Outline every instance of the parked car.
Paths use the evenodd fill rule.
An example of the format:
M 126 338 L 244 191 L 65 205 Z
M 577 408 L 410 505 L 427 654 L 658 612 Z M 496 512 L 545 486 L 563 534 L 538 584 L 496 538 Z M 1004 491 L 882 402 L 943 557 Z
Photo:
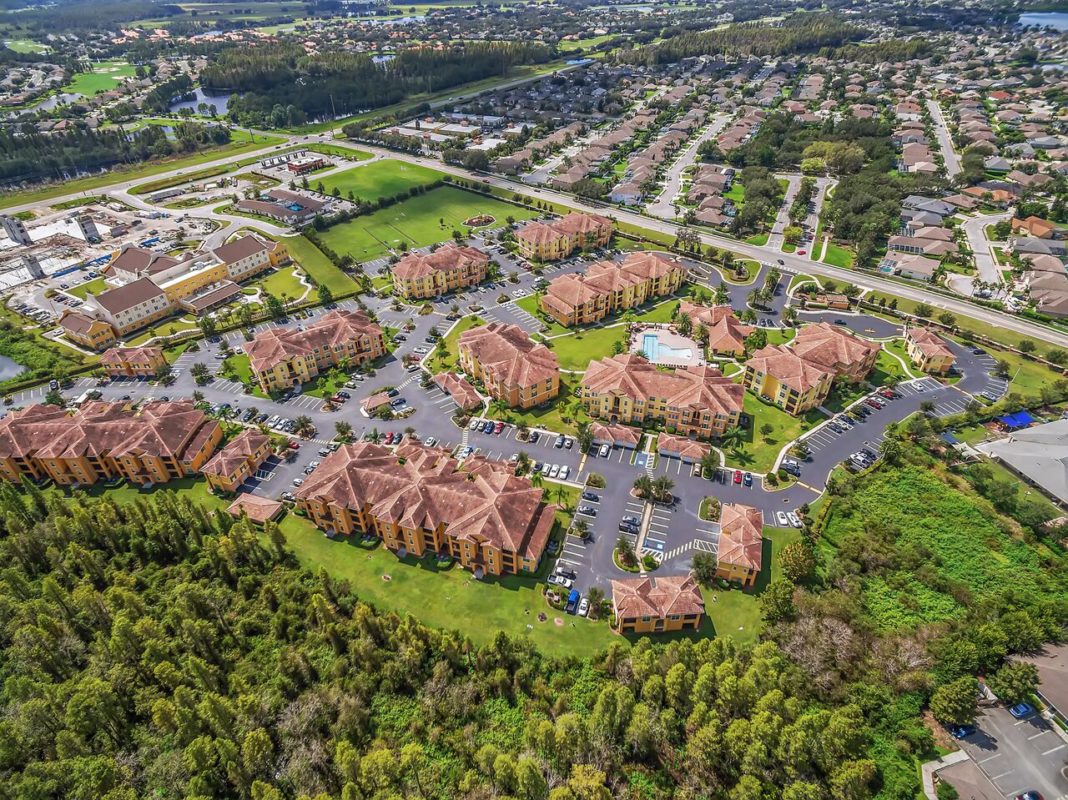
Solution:
M 782 511 L 778 511 L 776 514 L 776 518 L 779 527 L 789 527 L 789 521 L 786 513 Z
M 788 512 L 787 517 L 791 526 L 800 529 L 802 525 L 801 521 L 797 514 L 793 512 Z
M 733 480 L 734 484 L 741 484 L 743 479 L 742 473 L 739 469 L 734 471 Z
M 560 470 L 560 466 L 556 464 L 553 464 L 550 469 L 549 474 L 549 478 L 558 478 Z
M 560 468 L 559 478 L 562 480 L 567 480 L 569 476 L 570 472 L 570 466 L 565 465 Z
M 1017 719 L 1021 719 L 1029 715 L 1034 712 L 1034 707 L 1027 703 L 1018 703 L 1008 709 L 1010 714 Z
M 753 478 L 751 473 L 747 472 L 743 476 L 743 482 L 746 487 L 751 487 L 753 483 Z
M 622 517 L 622 522 L 630 524 L 636 526 L 640 525 L 640 520 L 638 517 L 631 515 L 626 515 Z
M 583 514 L 589 516 L 596 516 L 597 512 L 596 509 L 591 506 L 587 505 L 582 505 L 584 506 L 579 506 L 578 511 L 579 514 Z
M 962 725 L 954 725 L 949 727 L 948 729 L 951 736 L 956 739 L 963 739 L 975 733 L 977 729 L 974 725 L 968 724 Z
M 555 439 L 554 447 L 558 449 L 563 448 L 565 438 L 562 434 L 557 436 L 556 441 Z
M 582 598 L 578 608 L 578 614 L 581 616 L 586 617 L 589 611 L 590 605 L 588 598 Z
M 428 436 L 424 441 L 424 446 L 429 447 L 433 447 L 436 443 L 437 439 L 433 436 Z
M 580 600 L 580 593 L 576 590 L 572 589 L 570 592 L 567 603 L 566 608 L 567 613 L 571 614 L 575 614 Z
M 599 455 L 602 457 L 608 457 L 610 452 L 610 448 L 608 444 L 602 444 L 600 448 Z
M 593 501 L 594 502 L 599 501 L 599 496 L 595 493 L 587 490 L 581 493 L 581 498 L 585 500 Z
M 471 420 L 468 426 L 469 430 L 473 431 L 479 428 L 482 424 L 479 419 L 476 418 Z

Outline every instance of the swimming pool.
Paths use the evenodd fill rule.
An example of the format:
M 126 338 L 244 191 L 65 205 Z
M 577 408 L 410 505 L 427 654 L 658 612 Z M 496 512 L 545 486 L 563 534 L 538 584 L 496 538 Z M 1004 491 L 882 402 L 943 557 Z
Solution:
M 693 350 L 689 348 L 678 348 L 661 343 L 656 333 L 647 333 L 642 336 L 642 352 L 649 361 L 656 362 L 673 360 L 678 361 L 688 361 L 693 359 Z

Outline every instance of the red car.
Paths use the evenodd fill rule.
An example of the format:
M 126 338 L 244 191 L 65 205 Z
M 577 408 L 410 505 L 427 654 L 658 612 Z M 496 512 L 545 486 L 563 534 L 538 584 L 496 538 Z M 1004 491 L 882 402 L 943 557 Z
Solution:
M 806 255 L 807 251 L 804 249 L 802 249 L 797 251 L 797 255 L 802 256 Z
M 393 443 L 394 437 L 394 432 L 388 432 L 385 437 L 385 444 L 389 445 Z
M 743 478 L 741 470 L 735 470 L 734 473 L 733 480 L 734 484 L 741 484 Z
M 894 399 L 897 395 L 893 390 L 889 389 L 884 389 L 879 392 L 884 398 L 890 399 Z
M 495 423 L 494 430 L 494 434 L 499 435 L 502 431 L 504 427 L 504 423 L 499 421 Z
M 288 448 L 295 450 L 300 448 L 300 444 L 296 441 L 294 440 L 290 440 L 288 444 Z

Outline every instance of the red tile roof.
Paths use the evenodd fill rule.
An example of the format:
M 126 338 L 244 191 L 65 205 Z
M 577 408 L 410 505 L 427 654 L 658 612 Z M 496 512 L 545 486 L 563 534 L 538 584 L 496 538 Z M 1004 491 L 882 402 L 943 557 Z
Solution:
M 381 328 L 361 312 L 333 310 L 303 330 L 288 328 L 269 328 L 259 334 L 250 342 L 244 343 L 244 348 L 249 356 L 252 368 L 257 372 L 273 368 L 277 364 L 298 355 L 310 355 L 315 348 L 327 347 L 332 349 L 351 341 L 366 337 L 372 340 L 382 335 Z
M 636 618 L 647 617 L 665 618 L 671 615 L 698 615 L 704 613 L 704 601 L 696 581 L 691 575 L 681 576 L 643 577 L 612 580 L 613 604 L 618 618 Z
M 459 338 L 460 351 L 467 349 L 483 368 L 494 380 L 503 384 L 524 387 L 532 386 L 550 379 L 560 371 L 557 356 L 543 344 L 534 342 L 520 326 L 500 323 L 492 323 L 464 331 Z
M 394 276 L 403 279 L 421 278 L 436 272 L 446 272 L 459 271 L 469 265 L 488 264 L 489 256 L 476 248 L 463 246 L 450 242 L 429 253 L 409 253 L 391 268 Z
M 632 399 L 665 398 L 668 406 L 699 409 L 727 415 L 742 412 L 744 393 L 742 386 L 723 376 L 717 369 L 704 365 L 681 368 L 669 371 L 660 369 L 641 356 L 634 354 L 623 354 L 590 362 L 581 383 L 597 394 L 618 394 Z
M 746 363 L 746 367 L 750 367 L 757 372 L 770 375 L 790 388 L 802 393 L 817 385 L 827 376 L 834 376 L 834 371 L 800 357 L 794 352 L 782 346 L 776 345 L 769 345 L 753 353 Z
M 258 431 L 246 429 L 214 455 L 204 466 L 201 471 L 205 474 L 210 474 L 222 477 L 227 477 L 231 475 L 250 459 L 257 451 L 271 440 L 268 436 Z
M 762 564 L 762 544 L 763 512 L 756 508 L 740 504 L 729 503 L 722 506 L 720 520 L 720 535 L 717 556 L 719 562 L 740 566 L 756 572 L 760 571 Z

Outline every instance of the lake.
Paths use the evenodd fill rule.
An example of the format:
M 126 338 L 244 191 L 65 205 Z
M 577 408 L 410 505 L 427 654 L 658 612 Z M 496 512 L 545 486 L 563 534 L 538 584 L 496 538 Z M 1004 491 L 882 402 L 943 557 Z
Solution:
M 169 108 L 170 111 L 174 112 L 187 107 L 196 113 L 198 105 L 202 102 L 210 105 L 214 104 L 218 115 L 222 116 L 227 113 L 228 105 L 228 101 L 232 93 L 208 94 L 198 87 L 194 90 L 189 99 L 180 100 L 172 104 Z
M 1037 13 L 1028 13 L 1020 14 L 1018 24 L 1022 26 L 1031 26 L 1048 27 L 1053 28 L 1059 31 L 1064 31 L 1068 30 L 1068 12 L 1041 12 Z
M 4 381 L 16 377 L 25 371 L 25 367 L 19 364 L 12 359 L 6 356 L 0 355 L 0 381 Z

